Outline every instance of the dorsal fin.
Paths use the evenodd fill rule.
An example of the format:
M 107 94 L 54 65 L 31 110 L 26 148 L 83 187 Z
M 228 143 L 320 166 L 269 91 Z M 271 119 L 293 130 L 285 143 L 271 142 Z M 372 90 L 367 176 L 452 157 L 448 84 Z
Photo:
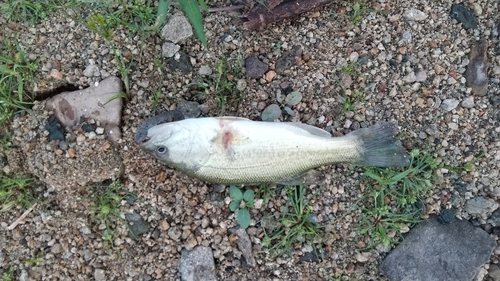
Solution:
M 281 124 L 289 126 L 292 126 L 300 129 L 306 131 L 311 134 L 314 135 L 326 138 L 330 138 L 332 137 L 330 133 L 324 130 L 317 127 L 302 123 L 296 122 L 283 122 L 279 124 Z
M 220 117 L 215 117 L 215 118 L 223 120 L 231 121 L 235 121 L 239 120 L 244 121 L 242 120 L 248 121 L 252 121 L 249 119 L 241 117 L 229 116 L 222 116 Z

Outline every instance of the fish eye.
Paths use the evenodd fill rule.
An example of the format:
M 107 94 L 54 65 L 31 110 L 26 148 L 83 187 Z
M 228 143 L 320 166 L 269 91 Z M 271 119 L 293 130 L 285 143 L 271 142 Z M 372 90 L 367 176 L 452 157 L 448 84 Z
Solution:
M 168 152 L 168 151 L 167 147 L 163 146 L 158 146 L 156 150 L 156 154 L 162 156 L 166 155 Z

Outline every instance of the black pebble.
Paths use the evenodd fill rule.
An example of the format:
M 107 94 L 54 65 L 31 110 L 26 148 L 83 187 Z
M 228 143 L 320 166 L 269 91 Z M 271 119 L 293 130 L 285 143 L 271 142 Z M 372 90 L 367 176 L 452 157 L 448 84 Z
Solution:
M 87 132 L 94 132 L 96 130 L 97 126 L 96 124 L 90 124 L 86 123 L 81 126 L 84 131 Z
M 476 29 L 478 25 L 476 16 L 472 13 L 470 9 L 462 4 L 453 4 L 451 8 L 450 15 L 450 17 L 460 22 L 465 29 Z
M 441 212 L 439 217 L 438 220 L 440 223 L 445 224 L 451 223 L 455 218 L 455 215 L 453 211 L 451 210 L 446 209 Z
M 64 136 L 64 129 L 63 127 L 54 115 L 50 115 L 45 126 L 45 129 L 49 131 L 49 140 L 51 141 L 55 140 L 59 140 L 63 141 L 65 137 Z

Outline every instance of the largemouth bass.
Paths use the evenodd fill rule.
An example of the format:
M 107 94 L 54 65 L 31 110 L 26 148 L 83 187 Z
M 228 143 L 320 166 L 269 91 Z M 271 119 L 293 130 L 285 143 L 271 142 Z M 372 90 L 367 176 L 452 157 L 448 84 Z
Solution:
M 244 118 L 230 117 L 210 117 L 206 118 L 189 119 L 157 125 L 148 129 L 146 138 L 141 139 L 140 147 L 161 161 L 192 176 L 208 182 L 228 184 L 273 183 L 289 182 L 311 169 L 342 162 L 362 166 L 401 167 L 409 165 L 409 158 L 406 151 L 394 137 L 398 127 L 392 122 L 380 123 L 370 127 L 359 129 L 341 137 L 332 137 L 330 133 L 316 127 L 301 123 L 289 122 L 278 123 L 253 121 Z

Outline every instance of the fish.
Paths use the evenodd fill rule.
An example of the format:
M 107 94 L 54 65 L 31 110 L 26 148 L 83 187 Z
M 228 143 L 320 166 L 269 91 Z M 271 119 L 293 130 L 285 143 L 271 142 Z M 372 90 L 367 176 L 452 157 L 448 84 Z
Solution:
M 297 122 L 273 122 L 253 121 L 245 118 L 227 116 L 223 117 L 210 117 L 187 119 L 157 125 L 147 129 L 147 137 L 140 140 L 139 147 L 160 161 L 188 175 L 207 182 L 222 184 L 253 184 L 294 182 L 313 168 L 340 163 L 347 163 L 359 166 L 399 167 L 409 166 L 410 161 L 407 152 L 396 138 L 397 126 L 394 122 L 382 122 L 366 128 L 362 128 L 340 137 L 334 137 L 328 132 L 317 127 Z

